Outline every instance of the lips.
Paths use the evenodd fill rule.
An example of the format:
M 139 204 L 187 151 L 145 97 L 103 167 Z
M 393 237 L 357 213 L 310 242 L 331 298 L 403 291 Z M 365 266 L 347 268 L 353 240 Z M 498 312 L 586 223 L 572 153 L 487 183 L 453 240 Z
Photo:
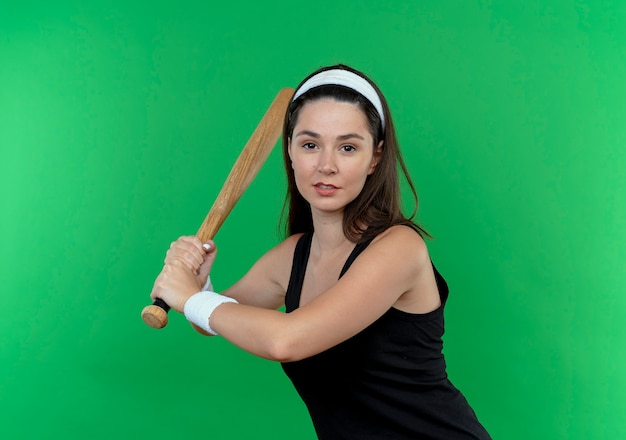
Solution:
M 319 182 L 321 183 L 315 183 L 314 187 L 316 191 L 319 195 L 325 196 L 329 196 L 335 193 L 338 189 L 336 186 L 329 184 Z

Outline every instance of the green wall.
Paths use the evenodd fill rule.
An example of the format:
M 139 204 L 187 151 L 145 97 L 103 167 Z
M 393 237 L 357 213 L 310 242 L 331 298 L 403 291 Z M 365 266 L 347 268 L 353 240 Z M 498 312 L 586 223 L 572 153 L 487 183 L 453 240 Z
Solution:
M 172 316 L 168 328 L 155 332 L 139 319 L 169 243 L 181 234 L 195 234 L 239 151 L 279 88 L 291 85 L 319 66 L 343 61 L 372 75 L 387 95 L 406 157 L 420 194 L 419 219 L 436 238 L 429 243 L 433 259 L 451 285 L 445 342 L 451 380 L 466 394 L 484 424 L 496 439 L 626 439 L 626 258 L 625 243 L 626 185 L 626 3 L 619 1 L 326 1 L 221 2 L 65 1 L 4 3 L 0 8 L 0 171 L 2 252 L 0 270 L 0 435 L 4 438 L 143 438 L 314 439 L 305 409 L 278 365 L 252 357 L 218 338 L 207 339 L 194 334 L 180 315 Z M 278 241 L 276 222 L 285 192 L 279 153 L 276 149 L 217 237 L 220 253 L 213 279 L 218 290 L 235 281 L 257 257 Z

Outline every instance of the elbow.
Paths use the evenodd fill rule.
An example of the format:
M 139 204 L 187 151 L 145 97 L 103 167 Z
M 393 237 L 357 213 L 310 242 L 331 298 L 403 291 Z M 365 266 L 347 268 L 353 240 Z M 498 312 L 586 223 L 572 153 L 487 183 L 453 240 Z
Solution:
M 293 338 L 286 336 L 277 336 L 275 335 L 268 344 L 268 358 L 271 360 L 282 363 L 292 362 L 300 360 L 304 358 L 302 350 Z

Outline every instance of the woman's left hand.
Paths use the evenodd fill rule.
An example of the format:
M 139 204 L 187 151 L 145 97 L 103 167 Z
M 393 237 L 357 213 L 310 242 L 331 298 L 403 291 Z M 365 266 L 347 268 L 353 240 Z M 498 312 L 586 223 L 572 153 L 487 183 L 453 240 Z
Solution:
M 173 309 L 181 313 L 183 312 L 184 305 L 189 297 L 201 290 L 201 286 L 195 273 L 182 261 L 175 259 L 165 265 L 155 282 L 151 295 L 152 300 L 161 299 Z

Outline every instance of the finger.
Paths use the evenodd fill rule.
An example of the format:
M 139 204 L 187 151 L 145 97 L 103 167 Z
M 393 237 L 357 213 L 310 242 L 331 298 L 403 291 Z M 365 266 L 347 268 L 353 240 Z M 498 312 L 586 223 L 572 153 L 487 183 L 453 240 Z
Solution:
M 153 301 L 157 299 L 162 299 L 164 302 L 165 300 L 166 299 L 162 298 L 161 286 L 163 277 L 163 270 L 157 277 L 155 280 L 150 296 Z
M 185 266 L 191 270 L 195 270 L 201 265 L 203 260 L 198 256 L 191 253 L 170 251 L 166 255 L 164 262 L 166 265 L 174 263 L 175 261 L 179 261 L 185 264 Z
M 203 284 L 210 272 L 217 253 L 217 248 L 213 240 L 208 240 L 205 244 L 205 249 L 208 248 L 205 253 L 204 260 L 198 271 L 198 275 L 201 282 Z
M 203 246 L 202 248 L 203 243 L 197 237 L 193 236 L 184 236 L 179 238 L 170 244 L 170 249 L 183 249 L 194 252 L 194 250 L 201 254 L 203 253 Z
M 171 243 L 170 247 L 166 254 L 165 264 L 167 264 L 176 259 L 181 259 L 186 262 L 191 269 L 197 268 L 204 260 L 205 251 L 202 247 L 200 240 L 195 237 L 183 237 Z
M 192 245 L 200 250 L 202 250 L 203 245 L 204 243 L 196 236 L 184 236 L 179 239 L 181 242 L 185 242 Z
M 186 266 L 192 270 L 195 270 L 200 267 L 204 260 L 204 255 L 200 255 L 196 252 L 187 252 L 183 253 L 180 253 L 172 255 L 171 262 L 178 261 L 182 261 Z
M 202 247 L 206 254 L 215 253 L 217 250 L 215 243 L 213 240 L 207 240 L 203 245 L 202 243 Z

